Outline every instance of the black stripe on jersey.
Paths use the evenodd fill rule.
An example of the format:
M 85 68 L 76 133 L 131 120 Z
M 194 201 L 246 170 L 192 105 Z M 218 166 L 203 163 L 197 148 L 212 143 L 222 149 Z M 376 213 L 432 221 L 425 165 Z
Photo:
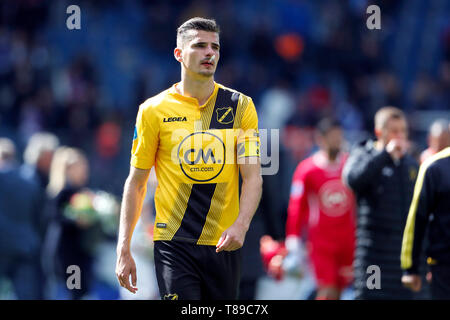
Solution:
M 232 129 L 234 122 L 236 118 L 236 112 L 240 94 L 239 93 L 219 88 L 216 99 L 216 101 L 213 112 L 211 118 L 209 129 Z
M 216 184 L 194 184 L 192 187 L 191 192 L 184 215 L 182 219 L 181 224 L 177 231 L 173 237 L 173 240 L 177 240 L 190 241 L 196 243 L 201 235 L 211 203 L 216 186 Z

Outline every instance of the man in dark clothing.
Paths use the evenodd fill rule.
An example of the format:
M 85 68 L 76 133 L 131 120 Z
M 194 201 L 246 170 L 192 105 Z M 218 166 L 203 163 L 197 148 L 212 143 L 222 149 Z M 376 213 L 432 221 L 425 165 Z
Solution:
M 401 265 L 404 270 L 402 281 L 405 286 L 416 292 L 421 289 L 422 283 L 418 270 L 423 239 L 427 237 L 428 243 L 426 248 L 427 260 L 431 270 L 431 295 L 433 299 L 450 299 L 450 146 L 423 162 L 421 166 L 415 187 L 413 199 L 410 208 L 403 238 Z M 426 237 L 425 232 L 427 227 L 430 229 Z
M 37 185 L 42 199 L 41 211 L 37 213 L 37 225 L 40 238 L 42 245 L 40 249 L 40 254 L 35 262 L 35 266 L 39 273 L 39 279 L 40 291 L 43 298 L 48 298 L 49 288 L 46 288 L 51 271 L 48 267 L 48 258 L 49 252 L 45 252 L 44 242 L 51 217 L 51 207 L 46 190 L 49 180 L 49 174 L 54 152 L 59 145 L 59 140 L 54 134 L 47 132 L 37 132 L 30 137 L 24 152 L 24 163 L 20 168 L 21 175 L 27 180 Z
M 0 139 L 0 278 L 11 281 L 17 299 L 38 299 L 42 298 L 39 284 L 37 280 L 39 274 L 35 266 L 35 262 L 39 257 L 40 239 L 37 226 L 38 214 L 41 203 L 39 189 L 37 185 L 28 181 L 22 177 L 15 163 L 15 149 L 13 143 L 7 139 Z
M 356 195 L 358 204 L 357 233 L 357 240 L 354 265 L 355 279 L 355 299 L 413 299 L 412 292 L 403 287 L 401 281 L 402 271 L 400 267 L 400 257 L 403 229 L 405 225 L 419 165 L 407 152 L 408 147 L 407 138 L 407 122 L 402 111 L 393 107 L 386 107 L 379 110 L 375 116 L 375 133 L 378 141 L 365 141 L 361 143 L 352 151 L 343 171 L 343 179 Z M 378 266 L 380 271 L 380 287 L 367 286 L 368 278 L 372 279 L 373 265 Z

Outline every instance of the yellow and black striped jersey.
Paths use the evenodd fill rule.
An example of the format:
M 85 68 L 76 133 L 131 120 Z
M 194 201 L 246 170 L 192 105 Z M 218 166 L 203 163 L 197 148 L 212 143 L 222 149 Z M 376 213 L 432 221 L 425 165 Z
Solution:
M 414 195 L 411 204 L 405 229 L 404 231 L 401 255 L 401 267 L 408 273 L 417 274 L 422 243 L 428 226 L 426 255 L 428 256 L 427 263 L 432 264 L 441 263 L 446 265 L 450 264 L 450 147 L 445 149 L 429 158 L 421 165 L 415 186 Z
M 197 99 L 181 95 L 174 90 L 177 84 L 140 104 L 131 153 L 131 165 L 140 169 L 149 169 L 155 166 L 158 185 L 155 194 L 155 202 L 156 214 L 154 230 L 154 240 L 177 240 L 188 241 L 201 245 L 216 245 L 223 231 L 233 224 L 239 213 L 239 168 L 236 160 L 241 157 L 259 157 L 259 138 L 257 112 L 251 98 L 215 82 L 214 91 L 206 103 L 200 106 Z

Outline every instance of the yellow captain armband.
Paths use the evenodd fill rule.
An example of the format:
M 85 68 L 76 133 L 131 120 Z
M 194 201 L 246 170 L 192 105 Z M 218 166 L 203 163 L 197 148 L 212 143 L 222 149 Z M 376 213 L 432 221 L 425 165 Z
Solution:
M 252 157 L 260 157 L 260 145 L 259 141 L 253 140 L 246 140 L 237 144 L 237 157 L 239 158 Z

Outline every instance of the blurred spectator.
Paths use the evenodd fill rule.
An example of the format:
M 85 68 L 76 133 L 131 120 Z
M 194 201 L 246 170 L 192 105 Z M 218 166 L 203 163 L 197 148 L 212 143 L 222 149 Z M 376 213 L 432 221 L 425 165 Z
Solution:
M 375 116 L 375 127 L 376 141 L 371 140 L 363 141 L 354 147 L 344 168 L 343 177 L 348 186 L 353 190 L 357 198 L 358 205 L 356 250 L 354 263 L 355 281 L 355 299 L 413 299 L 412 293 L 402 286 L 401 280 L 402 272 L 400 268 L 400 256 L 403 228 L 405 224 L 418 170 L 418 164 L 407 152 L 407 128 L 406 117 L 402 111 L 393 107 L 386 107 L 379 110 Z M 379 266 L 381 287 L 372 289 L 367 285 L 367 280 L 370 273 L 368 268 L 373 265 Z
M 439 119 L 434 121 L 430 127 L 428 135 L 428 148 L 421 153 L 420 160 L 422 164 L 426 159 L 442 150 L 450 145 L 450 124 L 448 120 L 444 119 Z
M 40 198 L 42 202 L 40 206 L 41 210 L 37 214 L 36 220 L 41 244 L 43 243 L 50 218 L 48 198 L 47 196 L 46 189 L 49 179 L 50 167 L 54 152 L 59 144 L 59 139 L 53 134 L 45 132 L 41 132 L 33 135 L 29 140 L 24 153 L 24 164 L 21 166 L 20 171 L 23 177 L 27 180 L 37 185 L 40 194 Z M 36 267 L 39 271 L 40 275 L 35 281 L 38 282 L 42 292 L 44 292 L 45 283 L 46 281 L 40 258 L 36 262 Z M 42 247 L 39 251 L 42 255 Z
M 58 148 L 55 152 L 51 166 L 50 175 L 50 180 L 47 189 L 49 194 L 52 198 L 53 213 L 51 225 L 48 229 L 46 241 L 46 253 L 55 265 L 49 267 L 55 274 L 56 278 L 61 281 L 65 287 L 67 274 L 66 271 L 68 266 L 75 265 L 79 267 L 81 271 L 81 289 L 74 289 L 69 291 L 69 297 L 72 299 L 79 299 L 88 294 L 92 286 L 93 278 L 92 273 L 93 259 L 91 250 L 93 249 L 88 238 L 91 225 L 88 221 L 78 216 L 76 220 L 68 218 L 65 210 L 72 200 L 74 195 L 82 191 L 86 187 L 89 176 L 89 168 L 87 160 L 83 152 L 77 149 L 67 147 L 63 146 Z
M 40 253 L 40 241 L 38 223 L 41 205 L 40 195 L 38 186 L 32 182 L 25 179 L 21 175 L 16 161 L 15 146 L 9 139 L 1 138 L 0 143 L 0 282 L 8 280 L 12 283 L 17 299 L 42 299 L 42 292 L 36 279 L 40 276 L 37 266 Z
M 49 178 L 50 168 L 54 152 L 59 145 L 59 141 L 58 137 L 51 133 L 45 132 L 40 132 L 33 135 L 29 140 L 26 148 L 24 152 L 24 163 L 21 169 L 22 173 L 25 177 L 35 181 L 44 189 L 48 186 Z
M 275 86 L 265 91 L 258 106 L 260 121 L 260 127 L 266 129 L 280 129 L 284 127 L 294 111 L 295 106 L 295 102 L 291 92 L 289 89 L 289 85 L 284 80 L 280 80 L 275 85 Z

